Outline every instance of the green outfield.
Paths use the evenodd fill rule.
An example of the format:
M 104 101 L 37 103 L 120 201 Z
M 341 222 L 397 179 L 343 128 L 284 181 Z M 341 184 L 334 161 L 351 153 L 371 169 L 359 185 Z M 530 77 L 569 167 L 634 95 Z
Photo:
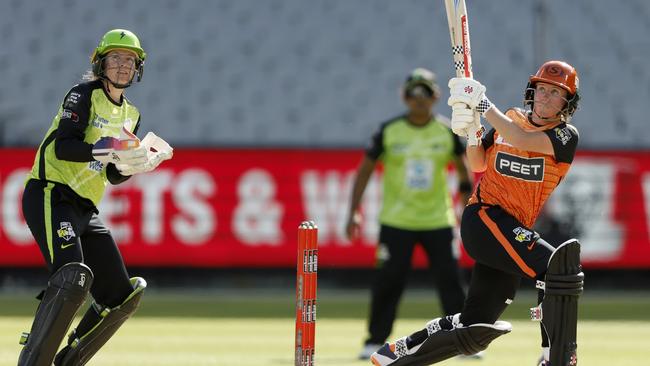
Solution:
M 293 304 L 291 292 L 264 291 L 251 293 L 232 291 L 204 293 L 148 293 L 140 311 L 97 356 L 90 365 L 257 365 L 291 365 L 293 356 Z M 583 316 L 579 328 L 579 364 L 593 366 L 636 365 L 647 364 L 647 353 L 644 346 L 650 333 L 650 318 L 647 311 L 650 307 L 650 296 L 646 293 L 602 293 L 583 296 L 580 312 Z M 347 366 L 370 365 L 355 359 L 364 335 L 367 294 L 323 290 L 320 294 L 319 320 L 317 326 L 317 364 Z M 513 321 L 514 332 L 496 340 L 488 351 L 484 360 L 449 360 L 446 365 L 516 366 L 533 365 L 538 353 L 538 329 L 536 324 L 525 320 L 528 304 L 535 299 L 531 293 L 520 297 L 506 313 L 503 319 Z M 25 294 L 9 295 L 5 293 L 0 298 L 0 365 L 15 365 L 20 348 L 17 343 L 21 331 L 26 331 L 37 303 Z M 401 336 L 422 326 L 437 310 L 435 298 L 426 292 L 406 294 L 394 335 Z

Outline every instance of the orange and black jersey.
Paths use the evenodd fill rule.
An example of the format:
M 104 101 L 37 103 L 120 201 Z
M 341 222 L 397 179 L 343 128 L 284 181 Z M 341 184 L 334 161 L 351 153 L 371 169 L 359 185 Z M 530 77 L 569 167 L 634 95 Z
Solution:
M 487 168 L 468 203 L 478 203 L 502 207 L 506 211 L 528 227 L 532 227 L 544 204 L 552 192 L 567 173 L 574 157 L 579 137 L 577 129 L 573 126 L 560 121 L 550 126 L 538 127 L 530 123 L 527 116 L 519 109 L 510 109 L 506 113 L 518 126 L 527 131 L 542 131 L 548 135 L 553 146 L 554 154 L 550 155 L 522 150 L 511 145 L 501 137 L 497 131 L 493 129 L 483 138 L 482 144 L 486 152 Z

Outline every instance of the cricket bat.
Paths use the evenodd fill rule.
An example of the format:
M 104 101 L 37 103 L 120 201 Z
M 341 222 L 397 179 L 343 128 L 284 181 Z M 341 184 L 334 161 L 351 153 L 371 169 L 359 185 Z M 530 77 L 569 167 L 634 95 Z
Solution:
M 465 0 L 445 0 L 445 4 L 451 42 L 453 59 L 455 71 L 457 77 L 473 78 L 472 68 L 471 51 L 469 33 L 467 12 Z

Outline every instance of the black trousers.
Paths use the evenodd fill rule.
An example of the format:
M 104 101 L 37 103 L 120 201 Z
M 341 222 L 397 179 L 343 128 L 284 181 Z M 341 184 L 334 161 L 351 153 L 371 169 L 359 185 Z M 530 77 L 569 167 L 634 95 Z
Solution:
M 390 334 L 396 315 L 398 304 L 405 287 L 408 273 L 411 267 L 411 259 L 414 248 L 417 243 L 421 244 L 426 252 L 432 275 L 432 281 L 436 285 L 443 310 L 447 314 L 454 314 L 461 311 L 465 296 L 461 283 L 460 274 L 457 260 L 453 255 L 452 247 L 453 233 L 451 228 L 420 231 L 404 230 L 382 225 L 380 231 L 377 270 L 371 290 L 371 304 L 369 324 L 369 337 L 365 343 L 383 344 Z
M 465 208 L 461 224 L 461 234 L 464 246 L 469 255 L 476 261 L 469 287 L 467 298 L 459 320 L 465 325 L 480 323 L 493 324 L 512 301 L 523 277 L 542 280 L 547 270 L 547 264 L 554 249 L 535 232 L 521 223 L 500 207 L 475 204 Z
M 94 206 L 79 196 L 66 185 L 38 180 L 30 180 L 26 185 L 22 200 L 23 213 L 26 221 L 42 253 L 51 274 L 67 263 L 82 262 L 90 267 L 94 275 L 91 293 L 96 302 L 102 305 L 113 307 L 120 305 L 133 291 L 121 254 L 109 231 L 98 217 Z

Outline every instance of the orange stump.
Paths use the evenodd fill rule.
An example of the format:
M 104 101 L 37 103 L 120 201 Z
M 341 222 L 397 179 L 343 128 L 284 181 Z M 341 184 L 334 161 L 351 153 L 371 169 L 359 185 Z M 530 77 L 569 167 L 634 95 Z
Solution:
M 318 254 L 317 239 L 317 225 L 312 221 L 303 221 L 298 229 L 297 273 L 296 288 L 296 317 L 295 340 L 295 366 L 314 366 L 316 311 Z

